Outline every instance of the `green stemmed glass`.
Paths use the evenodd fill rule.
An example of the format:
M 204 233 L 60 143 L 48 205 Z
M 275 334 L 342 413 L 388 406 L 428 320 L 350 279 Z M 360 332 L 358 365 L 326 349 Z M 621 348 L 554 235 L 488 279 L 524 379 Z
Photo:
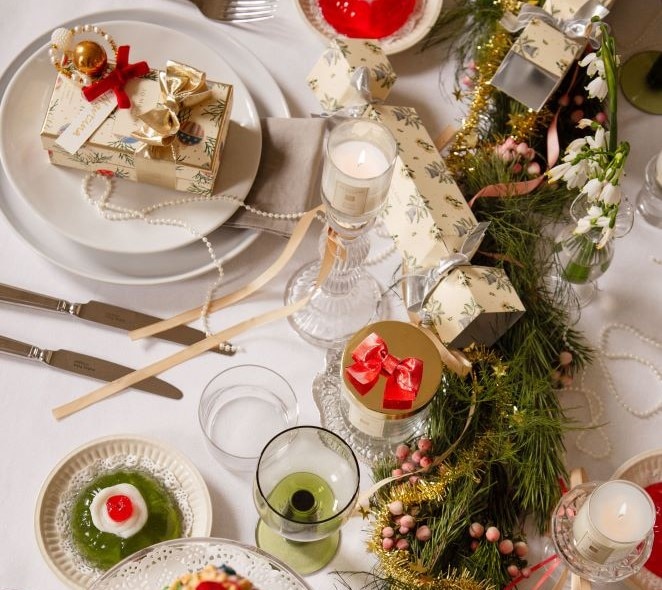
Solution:
M 328 430 L 312 426 L 300 426 L 285 430 L 270 440 L 262 451 L 257 466 L 253 489 L 254 502 L 260 517 L 256 530 L 256 540 L 258 547 L 277 557 L 303 576 L 322 569 L 334 556 L 340 541 L 340 529 L 352 513 L 358 498 L 360 476 L 358 462 L 352 450 L 340 437 Z

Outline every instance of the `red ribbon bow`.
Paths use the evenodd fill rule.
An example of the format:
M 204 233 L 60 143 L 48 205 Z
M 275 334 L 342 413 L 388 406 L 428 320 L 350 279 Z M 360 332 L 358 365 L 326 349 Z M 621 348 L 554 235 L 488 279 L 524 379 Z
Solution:
M 409 357 L 401 360 L 389 353 L 385 341 L 374 332 L 368 335 L 355 349 L 352 353 L 353 364 L 345 369 L 347 377 L 352 384 L 361 395 L 368 393 L 376 384 L 381 374 L 387 377 L 382 406 L 386 409 L 410 409 L 421 385 L 423 366 L 423 361 L 417 358 Z
M 146 61 L 142 61 L 132 64 L 128 64 L 129 48 L 128 44 L 118 47 L 117 56 L 117 62 L 115 68 L 108 75 L 94 83 L 83 88 L 82 90 L 85 97 L 90 102 L 103 94 L 110 89 L 114 91 L 117 101 L 118 107 L 123 109 L 131 106 L 130 100 L 124 89 L 125 84 L 132 78 L 146 75 L 150 69 Z

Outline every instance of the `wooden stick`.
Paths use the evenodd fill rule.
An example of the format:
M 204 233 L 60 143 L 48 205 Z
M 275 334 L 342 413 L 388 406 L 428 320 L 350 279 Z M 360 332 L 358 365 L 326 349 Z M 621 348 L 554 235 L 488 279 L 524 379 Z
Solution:
M 289 316 L 304 307 L 309 301 L 313 294 L 312 292 L 304 298 L 290 305 L 267 312 L 244 321 L 195 343 L 170 356 L 128 374 L 72 401 L 57 407 L 52 410 L 54 417 L 59 420 L 113 395 L 148 377 L 156 375 L 172 367 L 191 359 L 229 339 L 252 328 Z M 327 277 L 330 272 L 334 262 L 334 246 L 329 239 L 327 244 L 315 285 L 321 285 Z
M 324 210 L 324 206 L 320 205 L 304 214 L 297 223 L 283 251 L 275 262 L 259 276 L 237 291 L 211 301 L 208 307 L 208 313 L 212 313 L 239 301 L 258 290 L 278 274 L 281 269 L 287 264 L 300 244 L 316 215 Z M 177 326 L 191 322 L 199 318 L 202 312 L 202 307 L 196 307 L 167 319 L 130 331 L 129 335 L 132 340 L 136 340 L 157 334 Z

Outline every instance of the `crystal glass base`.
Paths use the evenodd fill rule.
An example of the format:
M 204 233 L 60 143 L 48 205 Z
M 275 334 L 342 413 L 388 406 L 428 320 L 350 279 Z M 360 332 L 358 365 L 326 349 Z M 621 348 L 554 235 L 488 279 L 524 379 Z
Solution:
M 596 481 L 577 486 L 563 496 L 554 511 L 551 524 L 551 535 L 556 552 L 570 570 L 582 578 L 595 582 L 616 582 L 636 574 L 644 564 L 650 555 L 653 541 L 653 534 L 649 536 L 626 556 L 613 560 L 608 560 L 604 563 L 600 563 L 589 560 L 579 553 L 575 544 L 573 530 L 573 523 L 578 512 L 591 493 L 597 486 Z
M 321 540 L 309 542 L 297 542 L 286 539 L 268 526 L 260 519 L 257 525 L 255 533 L 256 543 L 259 548 L 279 559 L 295 571 L 301 575 L 308 575 L 316 572 L 323 568 L 332 560 L 336 553 L 340 542 L 340 531 Z
M 326 348 L 339 347 L 358 330 L 368 324 L 381 318 L 381 306 L 382 296 L 379 284 L 369 273 L 359 268 L 352 280 L 351 288 L 343 293 L 334 293 L 325 287 L 314 289 L 314 283 L 320 268 L 320 262 L 313 262 L 304 266 L 292 276 L 286 288 L 285 303 L 291 304 L 314 292 L 310 301 L 302 310 L 288 317 L 292 328 L 303 338 L 314 345 Z
M 397 426 L 397 430 L 393 430 L 393 425 L 389 425 L 387 436 L 381 437 L 370 436 L 357 428 L 351 423 L 348 417 L 348 403 L 343 397 L 341 389 L 340 365 L 342 350 L 330 350 L 327 354 L 325 371 L 317 375 L 313 383 L 313 396 L 319 411 L 322 426 L 334 432 L 349 444 L 356 455 L 363 462 L 370 465 L 379 460 L 392 458 L 397 445 L 409 439 L 421 436 L 425 433 L 427 412 L 421 412 Z

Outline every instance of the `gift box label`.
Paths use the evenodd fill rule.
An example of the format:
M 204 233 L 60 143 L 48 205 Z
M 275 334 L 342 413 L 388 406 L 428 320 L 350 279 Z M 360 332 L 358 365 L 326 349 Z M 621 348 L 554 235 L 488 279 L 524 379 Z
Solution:
M 344 38 L 333 40 L 307 78 L 307 83 L 326 112 L 333 112 L 345 107 L 364 105 L 368 102 L 380 102 L 385 100 L 396 80 L 396 75 L 391 65 L 379 45 L 369 40 Z M 361 91 L 361 82 L 365 82 L 365 90 L 370 96 L 366 98 Z M 359 79 L 359 74 L 366 74 Z
M 180 128 L 174 143 L 176 162 L 173 158 L 173 150 L 165 147 L 160 160 L 154 162 L 158 174 L 141 175 L 138 159 L 144 157 L 136 151 L 143 145 L 128 133 L 127 121 L 122 119 L 117 128 L 118 109 L 113 112 L 78 151 L 71 155 L 56 143 L 57 138 L 81 110 L 89 106 L 80 89 L 58 75 L 41 131 L 42 147 L 48 151 L 50 161 L 54 164 L 91 171 L 102 170 L 115 173 L 118 177 L 136 181 L 162 185 L 177 190 L 207 196 L 212 194 L 228 130 L 234 90 L 231 85 L 208 81 L 207 85 L 211 92 L 211 97 L 206 101 L 191 107 L 182 107 L 179 112 Z M 127 93 L 132 101 L 136 96 L 138 104 L 142 95 L 144 104 L 140 108 L 144 110 L 148 105 L 146 100 L 150 97 L 158 96 L 157 72 L 152 71 L 148 76 L 131 81 L 127 86 Z M 131 131 L 137 131 L 139 127 L 132 127 Z
M 410 269 L 426 268 L 436 264 L 438 260 L 458 251 L 467 233 L 477 225 L 476 219 L 438 152 L 415 110 L 409 107 L 379 105 L 371 107 L 365 116 L 378 120 L 391 130 L 397 140 L 399 148 L 387 204 L 382 215 L 385 223 Z

